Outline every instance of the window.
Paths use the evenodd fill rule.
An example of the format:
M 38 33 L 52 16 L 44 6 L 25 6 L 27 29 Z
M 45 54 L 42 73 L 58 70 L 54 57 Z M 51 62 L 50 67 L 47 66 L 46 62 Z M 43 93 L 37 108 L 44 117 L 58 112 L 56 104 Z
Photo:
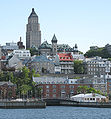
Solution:
M 46 93 L 49 93 L 49 89 L 48 90 L 47 88 Z
M 53 93 L 56 93 L 56 89 L 53 89 Z
M 46 85 L 46 88 L 49 88 L 49 85 Z
M 56 94 L 53 94 L 53 98 L 56 98 Z
M 51 86 L 54 88 L 56 88 L 56 85 Z
M 70 85 L 69 88 L 74 88 L 74 85 Z
M 61 85 L 61 88 L 65 88 L 65 85 Z

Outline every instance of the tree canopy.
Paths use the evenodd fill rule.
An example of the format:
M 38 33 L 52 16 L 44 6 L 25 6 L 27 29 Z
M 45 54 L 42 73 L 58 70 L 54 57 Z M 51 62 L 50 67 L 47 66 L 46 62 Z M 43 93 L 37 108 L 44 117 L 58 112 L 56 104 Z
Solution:
M 110 55 L 105 47 L 102 48 L 92 49 L 86 52 L 85 55 L 85 56 L 89 58 L 89 57 L 93 57 L 98 56 L 103 58 L 107 58 L 111 57 L 111 55 Z

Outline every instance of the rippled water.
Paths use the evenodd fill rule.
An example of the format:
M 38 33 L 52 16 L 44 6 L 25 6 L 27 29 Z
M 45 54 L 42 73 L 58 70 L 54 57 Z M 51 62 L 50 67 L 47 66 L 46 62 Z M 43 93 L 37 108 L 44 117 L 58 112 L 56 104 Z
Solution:
M 78 107 L 73 107 L 57 106 L 50 106 L 44 109 L 0 109 L 0 119 L 111 119 L 111 109 L 109 108 L 94 108 Z

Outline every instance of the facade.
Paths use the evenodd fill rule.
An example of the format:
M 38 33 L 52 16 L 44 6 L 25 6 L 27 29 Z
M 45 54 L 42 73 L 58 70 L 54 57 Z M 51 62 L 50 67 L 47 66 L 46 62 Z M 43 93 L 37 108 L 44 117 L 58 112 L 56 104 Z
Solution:
M 77 90 L 79 86 L 83 86 L 85 85 L 89 87 L 93 86 L 89 84 L 77 84 L 75 81 L 75 79 L 67 79 L 67 77 L 50 77 L 44 76 L 46 77 L 33 77 L 33 81 L 36 82 L 37 87 L 41 88 L 42 90 L 41 89 L 41 94 L 42 98 L 52 99 L 56 98 L 54 99 L 68 99 L 72 96 L 76 94 L 77 94 Z M 73 80 L 73 84 L 72 82 Z
M 107 82 L 105 78 L 104 77 L 100 77 L 94 76 L 96 77 L 86 78 L 79 79 L 78 78 L 77 83 L 82 84 L 92 84 L 92 87 L 98 91 L 99 91 L 104 94 L 108 93 L 107 92 Z
M 73 74 L 74 72 L 74 66 L 73 59 L 71 53 L 58 53 L 60 65 L 61 67 L 61 73 L 66 74 Z
M 6 45 L 2 46 L 2 49 L 4 53 L 6 51 L 8 53 L 10 53 L 14 50 L 18 50 L 18 46 L 17 43 L 11 42 L 10 43 L 6 43 Z M 5 53 L 5 54 L 6 54 L 7 53 Z
M 20 49 L 22 50 L 14 50 L 12 54 L 13 55 L 17 56 L 18 58 L 22 60 L 27 59 L 29 59 L 31 56 L 30 50 Z
M 37 72 L 41 74 L 42 73 L 50 73 L 48 74 L 53 73 L 55 73 L 55 63 L 47 58 L 45 55 L 40 55 L 42 56 L 38 56 L 32 57 L 32 58 L 28 65 L 29 65 L 30 70 L 31 69 L 35 69 L 36 73 L 37 73 Z
M 15 85 L 9 81 L 10 82 L 0 82 L 0 99 L 9 99 L 16 98 L 16 85 Z
M 27 26 L 26 30 L 27 28 L 26 33 L 26 49 L 34 47 L 37 48 L 41 45 L 41 35 L 40 26 L 38 22 L 38 17 L 34 10 L 34 8 L 33 8 L 31 13 L 29 17 L 28 18 L 28 22 Z
M 110 96 L 111 98 L 111 78 L 108 78 L 107 81 L 107 92 L 108 96 Z
M 92 75 L 96 75 L 100 76 L 101 75 L 105 75 L 109 73 L 110 73 L 111 67 L 111 62 L 106 59 L 102 59 L 101 57 L 96 57 L 92 59 L 91 59 L 85 63 L 87 63 L 87 74 Z
M 39 50 L 38 48 L 40 54 L 43 55 L 52 55 L 52 45 L 50 44 L 46 41 L 45 41 L 39 46 Z

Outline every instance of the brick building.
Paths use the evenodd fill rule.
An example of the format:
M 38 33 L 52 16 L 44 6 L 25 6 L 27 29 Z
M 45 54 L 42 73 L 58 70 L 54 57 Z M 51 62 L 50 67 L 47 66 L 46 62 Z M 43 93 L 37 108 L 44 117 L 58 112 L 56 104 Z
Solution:
M 79 84 L 75 81 L 77 81 L 77 79 L 69 79 L 62 77 L 33 77 L 33 81 L 36 82 L 37 86 L 38 87 L 42 89 L 41 92 L 41 94 L 42 98 L 53 99 L 51 98 L 61 99 L 59 98 L 65 99 L 69 98 L 73 95 L 77 94 L 77 90 L 79 86 L 85 86 L 92 87 L 92 84 Z
M 0 99 L 9 99 L 16 98 L 16 85 L 15 85 L 9 81 L 10 82 L 0 82 Z

